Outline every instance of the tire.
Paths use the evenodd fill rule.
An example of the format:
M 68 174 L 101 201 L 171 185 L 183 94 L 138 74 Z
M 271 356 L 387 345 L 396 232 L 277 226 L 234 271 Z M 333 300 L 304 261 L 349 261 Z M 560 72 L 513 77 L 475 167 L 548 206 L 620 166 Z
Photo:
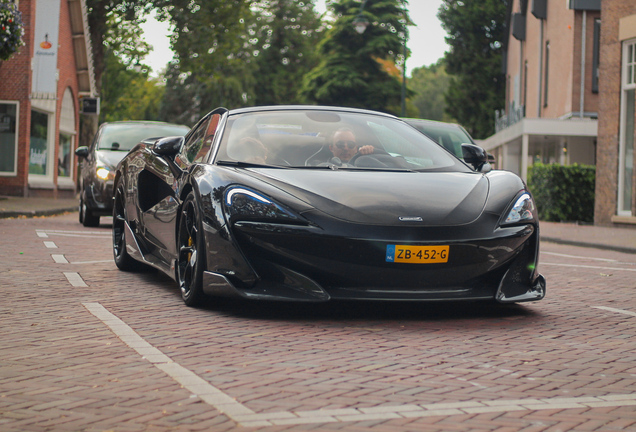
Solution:
M 114 260 L 116 265 L 120 270 L 127 271 L 136 271 L 143 268 L 143 264 L 133 259 L 128 253 L 126 249 L 126 239 L 125 232 L 126 218 L 124 201 L 122 188 L 120 186 L 116 191 L 113 209 L 112 239 Z
M 79 217 L 81 223 L 86 227 L 98 227 L 100 223 L 100 216 L 95 216 L 87 206 L 83 198 L 80 198 L 80 202 Z
M 204 296 L 202 288 L 202 278 L 206 260 L 203 231 L 202 226 L 201 217 L 195 197 L 194 192 L 190 192 L 182 205 L 178 224 L 177 235 L 177 246 L 178 250 L 177 267 L 177 279 L 181 292 L 182 298 L 185 304 L 189 306 L 195 306 L 201 303 Z
M 83 201 L 83 199 L 80 193 L 79 211 L 78 210 L 79 216 L 79 221 L 82 225 L 84 221 L 84 215 L 85 207 Z

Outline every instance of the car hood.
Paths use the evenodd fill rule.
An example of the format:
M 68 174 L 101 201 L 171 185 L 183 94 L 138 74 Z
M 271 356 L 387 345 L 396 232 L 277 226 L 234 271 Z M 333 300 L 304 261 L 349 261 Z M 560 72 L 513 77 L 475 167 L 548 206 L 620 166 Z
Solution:
M 424 226 L 468 224 L 478 218 L 483 212 L 489 193 L 489 180 L 485 175 L 478 173 L 446 172 L 384 172 L 346 171 L 284 170 L 257 169 L 250 171 L 264 181 L 291 194 L 318 210 L 340 219 L 355 223 L 403 226 L 409 224 Z
M 95 151 L 97 161 L 100 163 L 112 168 L 116 167 L 121 160 L 128 154 L 128 151 L 120 151 L 100 150 Z

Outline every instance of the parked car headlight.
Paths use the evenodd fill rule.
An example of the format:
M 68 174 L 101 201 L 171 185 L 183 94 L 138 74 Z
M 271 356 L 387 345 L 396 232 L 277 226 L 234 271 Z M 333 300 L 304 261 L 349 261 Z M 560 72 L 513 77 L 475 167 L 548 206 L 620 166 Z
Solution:
M 528 222 L 535 220 L 535 208 L 533 200 L 530 194 L 525 192 L 519 196 L 503 221 L 502 221 L 501 225 L 509 225 Z
M 110 174 L 110 170 L 108 168 L 102 167 L 98 167 L 96 171 L 96 173 L 97 177 L 103 180 L 107 180 Z
M 250 189 L 242 187 L 234 187 L 226 190 L 225 203 L 230 219 L 237 220 L 266 222 L 289 223 L 293 224 L 304 223 L 304 219 L 290 210 L 283 207 L 267 197 Z

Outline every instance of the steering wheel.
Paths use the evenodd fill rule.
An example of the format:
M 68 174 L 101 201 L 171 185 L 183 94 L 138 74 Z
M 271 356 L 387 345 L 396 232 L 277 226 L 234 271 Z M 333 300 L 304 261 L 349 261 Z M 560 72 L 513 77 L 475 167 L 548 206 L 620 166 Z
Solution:
M 358 158 L 362 156 L 369 156 L 373 157 L 375 155 L 389 155 L 389 154 L 386 150 L 375 147 L 373 153 L 367 154 L 363 154 L 358 151 L 360 150 L 357 151 L 347 163 L 351 165 L 356 166 L 355 163 Z

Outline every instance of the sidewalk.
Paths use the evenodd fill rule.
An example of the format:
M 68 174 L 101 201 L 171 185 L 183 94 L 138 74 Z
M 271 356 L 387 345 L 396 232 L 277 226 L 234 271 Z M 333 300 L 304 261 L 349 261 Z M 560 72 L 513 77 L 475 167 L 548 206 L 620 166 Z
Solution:
M 78 211 L 79 201 L 77 198 L 64 199 L 44 198 L 32 198 L 12 197 L 0 196 L 0 219 L 5 218 L 26 217 L 49 216 L 56 215 L 68 212 Z
M 598 248 L 636 254 L 636 228 L 614 228 L 589 225 L 579 225 L 571 223 L 541 222 L 540 231 L 542 241 L 579 246 Z M 4 218 L 46 216 L 50 216 L 78 210 L 78 199 L 68 199 L 36 198 L 0 197 L 0 219 Z

